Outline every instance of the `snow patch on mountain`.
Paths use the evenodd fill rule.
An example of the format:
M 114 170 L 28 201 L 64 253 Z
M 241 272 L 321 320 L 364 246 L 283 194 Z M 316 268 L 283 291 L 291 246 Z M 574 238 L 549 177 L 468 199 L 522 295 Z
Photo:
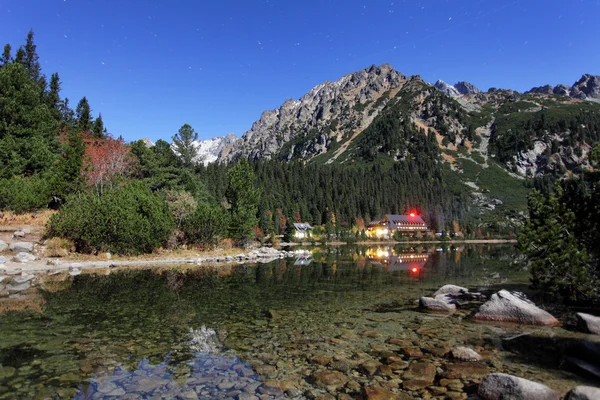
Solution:
M 199 163 L 203 163 L 205 166 L 216 161 L 225 147 L 232 145 L 237 139 L 236 135 L 232 133 L 225 136 L 215 137 L 210 139 L 197 141 L 194 142 L 194 146 L 199 151 L 195 161 Z

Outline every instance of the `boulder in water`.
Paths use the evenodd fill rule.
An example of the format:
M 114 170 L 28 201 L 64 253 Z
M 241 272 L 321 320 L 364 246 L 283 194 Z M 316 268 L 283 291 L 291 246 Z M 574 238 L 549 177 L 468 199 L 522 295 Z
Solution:
M 513 293 L 506 290 L 502 290 L 491 296 L 490 300 L 481 306 L 478 313 L 475 314 L 474 318 L 479 320 L 505 322 L 510 322 L 533 325 L 540 325 L 555 326 L 561 323 L 549 313 L 539 308 L 524 296 L 517 293 Z
M 500 400 L 504 399 L 519 400 L 559 400 L 560 396 L 558 392 L 542 384 L 525 379 L 510 375 L 501 373 L 494 373 L 484 377 L 478 389 L 477 395 L 483 400 Z
M 600 334 L 600 317 L 594 316 L 589 314 L 581 313 L 576 313 L 577 317 L 578 325 L 584 332 L 589 333 L 596 334 Z
M 578 386 L 569 391 L 565 397 L 565 400 L 595 400 L 600 399 L 600 388 L 593 387 L 589 386 Z
M 461 295 L 469 292 L 469 290 L 463 287 L 458 286 L 450 284 L 443 286 L 439 289 L 433 294 L 433 298 L 439 295 L 443 295 L 450 294 L 454 296 L 459 296 Z
M 419 301 L 419 308 L 426 311 L 430 312 L 439 313 L 454 313 L 456 310 L 456 305 L 448 302 L 446 300 L 430 298 L 431 297 L 421 297 Z
M 463 361 L 468 361 L 472 362 L 477 361 L 481 361 L 482 357 L 476 352 L 470 348 L 460 346 L 456 347 L 452 350 L 452 354 L 454 358 Z

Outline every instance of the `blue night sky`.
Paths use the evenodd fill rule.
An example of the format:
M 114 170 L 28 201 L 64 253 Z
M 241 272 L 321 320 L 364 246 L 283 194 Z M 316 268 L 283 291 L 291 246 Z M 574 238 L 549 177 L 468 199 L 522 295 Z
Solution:
M 0 32 L 3 43 L 10 42 L 14 49 L 24 43 L 29 28 L 34 30 L 41 63 L 47 76 L 58 71 L 63 83 L 62 95 L 68 97 L 74 107 L 82 96 L 87 96 L 95 115 L 101 112 L 109 132 L 131 141 L 145 137 L 170 140 L 184 122 L 192 125 L 203 139 L 230 133 L 243 134 L 264 110 L 276 108 L 287 98 L 299 98 L 314 85 L 375 64 L 389 63 L 405 75 L 419 74 L 429 83 L 441 79 L 451 83 L 466 79 L 484 90 L 492 86 L 522 91 L 544 84 L 572 84 L 584 73 L 600 74 L 600 26 L 597 20 L 600 10 L 600 0 L 534 0 L 512 1 L 472 0 L 300 1 L 266 0 L 207 1 L 109 0 L 1 0 L 0 5 Z

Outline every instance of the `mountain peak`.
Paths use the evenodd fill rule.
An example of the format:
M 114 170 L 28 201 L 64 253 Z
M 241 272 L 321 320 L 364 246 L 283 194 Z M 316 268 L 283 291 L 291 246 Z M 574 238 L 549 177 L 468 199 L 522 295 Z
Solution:
M 223 153 L 221 160 L 228 161 L 246 157 L 253 159 L 270 158 L 281 150 L 286 144 L 299 135 L 311 137 L 311 144 L 306 149 L 300 150 L 291 145 L 285 147 L 290 147 L 291 157 L 297 152 L 301 153 L 300 158 L 310 157 L 326 152 L 328 147 L 344 135 L 351 135 L 357 130 L 364 129 L 385 105 L 390 97 L 390 92 L 401 87 L 408 79 L 389 64 L 383 64 L 379 66 L 373 65 L 361 70 L 347 74 L 334 82 L 326 81 L 315 86 L 298 100 L 287 100 L 277 109 L 264 112 L 258 121 L 254 122 L 251 129 L 244 134 L 240 140 L 235 142 L 230 151 Z M 321 133 L 312 138 L 316 131 Z
M 460 94 L 458 90 L 453 86 L 441 80 L 438 80 L 434 85 L 437 89 L 443 92 L 447 95 L 452 96 L 459 96 Z
M 600 76 L 596 76 L 589 74 L 584 74 L 573 86 L 571 89 L 570 96 L 576 98 L 585 100 L 588 99 L 600 99 Z
M 468 82 L 464 81 L 459 81 L 461 82 L 457 82 L 454 86 L 457 91 L 461 94 L 463 95 L 474 94 L 480 93 L 480 90 L 474 85 Z
M 450 96 L 456 96 L 472 94 L 476 94 L 480 92 L 478 88 L 474 85 L 468 82 L 464 81 L 457 82 L 455 85 L 448 84 L 442 80 L 439 80 L 433 85 L 438 89 Z

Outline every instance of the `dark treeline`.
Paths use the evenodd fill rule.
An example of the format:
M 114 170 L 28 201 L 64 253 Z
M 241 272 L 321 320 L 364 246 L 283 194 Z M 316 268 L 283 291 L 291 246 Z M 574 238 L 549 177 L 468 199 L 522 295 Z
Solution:
M 600 166 L 600 145 L 596 144 L 588 156 L 589 162 L 595 169 L 587 171 L 580 177 L 576 177 L 557 182 L 554 191 L 545 194 L 536 190 L 532 191 L 528 203 L 530 217 L 520 235 L 519 240 L 522 251 L 528 256 L 531 263 L 532 286 L 554 296 L 560 295 L 567 301 L 577 303 L 598 304 L 600 300 L 600 249 L 598 245 L 600 237 L 600 174 L 597 170 Z
M 420 170 L 416 163 L 386 163 L 382 162 L 349 166 L 309 164 L 271 160 L 253 163 L 258 186 L 261 191 L 261 200 L 259 206 L 260 228 L 265 232 L 283 233 L 286 220 L 309 222 L 316 225 L 331 223 L 336 225 L 349 227 L 371 221 L 387 213 L 404 213 L 411 209 L 417 210 L 438 229 L 443 229 L 455 219 L 460 218 L 462 211 L 461 201 L 445 188 L 440 173 L 427 179 L 427 172 Z M 223 197 L 226 190 L 226 173 L 228 166 L 214 164 L 207 167 L 198 168 L 198 174 L 205 183 L 211 195 L 218 199 Z

